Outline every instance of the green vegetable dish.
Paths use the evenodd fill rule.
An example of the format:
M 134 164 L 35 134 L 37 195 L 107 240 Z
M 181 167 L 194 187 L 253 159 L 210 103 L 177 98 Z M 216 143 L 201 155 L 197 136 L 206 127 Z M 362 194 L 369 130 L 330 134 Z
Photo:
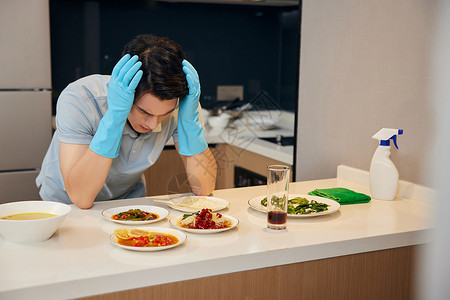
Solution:
M 158 219 L 159 217 L 158 215 L 150 212 L 146 212 L 139 209 L 130 209 L 130 210 L 123 212 L 121 212 L 112 216 L 111 215 L 111 219 L 117 220 L 130 221 L 146 221 Z
M 288 204 L 287 213 L 291 215 L 308 214 L 320 212 L 328 210 L 328 204 L 324 203 L 318 202 L 314 200 L 309 201 L 308 199 L 301 197 L 296 197 L 288 200 Z M 261 205 L 267 207 L 267 197 L 261 200 Z

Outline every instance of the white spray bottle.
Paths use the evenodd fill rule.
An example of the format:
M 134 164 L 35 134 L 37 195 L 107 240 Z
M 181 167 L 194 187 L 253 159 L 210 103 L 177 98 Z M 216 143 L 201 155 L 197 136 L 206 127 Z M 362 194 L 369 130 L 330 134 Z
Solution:
M 372 198 L 382 200 L 394 200 L 397 191 L 399 176 L 399 172 L 389 157 L 390 155 L 390 140 L 392 139 L 395 146 L 398 150 L 397 141 L 397 135 L 403 134 L 403 129 L 394 129 L 384 128 L 371 137 L 379 141 L 379 145 L 373 156 L 370 167 L 370 186 Z

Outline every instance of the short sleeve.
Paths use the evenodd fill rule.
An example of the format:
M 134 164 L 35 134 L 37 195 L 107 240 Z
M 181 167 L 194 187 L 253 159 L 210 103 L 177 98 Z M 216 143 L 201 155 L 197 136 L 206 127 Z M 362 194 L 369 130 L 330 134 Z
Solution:
M 102 115 L 97 103 L 94 99 L 90 99 L 89 94 L 69 89 L 68 90 L 64 90 L 58 100 L 57 106 L 56 123 L 56 128 L 61 142 L 75 144 L 89 144 L 94 136 L 95 132 Z

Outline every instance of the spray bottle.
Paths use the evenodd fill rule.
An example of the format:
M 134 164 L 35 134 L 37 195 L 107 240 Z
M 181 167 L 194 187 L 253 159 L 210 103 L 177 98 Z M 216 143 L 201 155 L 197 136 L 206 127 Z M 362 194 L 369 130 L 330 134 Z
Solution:
M 370 184 L 371 194 L 374 199 L 385 200 L 393 200 L 396 194 L 398 185 L 399 173 L 397 169 L 389 157 L 390 155 L 390 140 L 392 139 L 395 146 L 398 150 L 397 141 L 397 135 L 403 134 L 403 129 L 395 129 L 383 128 L 371 138 L 379 140 L 379 145 L 373 156 L 370 167 Z

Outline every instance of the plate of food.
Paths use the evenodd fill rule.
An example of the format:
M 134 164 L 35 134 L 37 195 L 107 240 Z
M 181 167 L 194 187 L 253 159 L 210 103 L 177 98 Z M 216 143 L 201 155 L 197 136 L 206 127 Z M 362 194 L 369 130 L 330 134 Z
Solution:
M 288 212 L 287 216 L 290 217 L 299 218 L 312 217 L 330 214 L 336 212 L 340 208 L 340 204 L 334 200 L 322 197 L 309 195 L 290 194 L 288 201 Z M 255 197 L 249 200 L 248 203 L 250 207 L 258 211 L 267 213 L 267 196 L 261 196 Z
M 208 209 L 203 209 L 194 213 L 184 215 L 171 218 L 169 221 L 171 225 L 177 228 L 191 233 L 206 234 L 217 233 L 229 230 L 237 226 L 239 222 L 237 218 L 227 215 L 223 215 L 219 213 L 215 213 Z
M 213 211 L 218 211 L 224 209 L 229 206 L 229 202 L 226 200 L 221 198 L 204 196 L 188 196 L 184 197 L 177 198 L 167 202 L 168 206 L 174 209 L 185 212 L 189 212 L 193 213 L 206 208 L 210 209 Z
M 169 228 L 155 227 L 149 227 L 147 228 L 117 228 L 110 237 L 110 241 L 117 246 L 128 250 L 141 251 L 159 251 L 169 249 L 181 245 L 187 239 L 186 234 L 178 230 Z
M 121 224 L 134 225 L 138 225 L 147 224 L 159 221 L 167 217 L 169 213 L 166 209 L 157 206 L 139 205 L 128 205 L 130 206 L 125 206 L 110 208 L 102 211 L 102 216 L 107 220 Z

